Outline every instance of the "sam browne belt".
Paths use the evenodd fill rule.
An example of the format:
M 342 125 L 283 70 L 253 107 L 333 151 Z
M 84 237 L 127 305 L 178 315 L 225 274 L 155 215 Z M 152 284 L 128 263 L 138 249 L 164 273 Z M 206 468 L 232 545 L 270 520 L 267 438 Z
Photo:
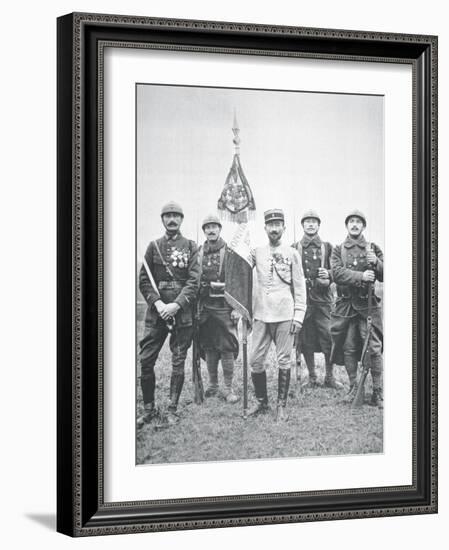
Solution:
M 159 281 L 158 284 L 158 288 L 159 290 L 180 289 L 184 286 L 185 282 L 176 280 L 172 280 L 174 281 Z

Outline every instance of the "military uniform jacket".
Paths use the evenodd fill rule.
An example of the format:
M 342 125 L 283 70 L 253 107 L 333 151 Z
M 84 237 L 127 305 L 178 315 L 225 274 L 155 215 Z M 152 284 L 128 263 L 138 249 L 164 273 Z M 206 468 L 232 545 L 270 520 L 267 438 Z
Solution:
M 332 280 L 331 275 L 330 260 L 332 252 L 332 246 L 329 242 L 325 242 L 317 235 L 311 238 L 304 234 L 303 238 L 292 246 L 298 251 L 302 259 L 302 264 L 304 275 L 306 280 L 307 296 L 307 302 L 311 304 L 319 303 L 332 304 L 334 299 L 331 284 Z M 318 278 L 318 270 L 321 266 L 329 271 L 329 279 L 322 279 Z
M 166 234 L 155 241 L 151 241 L 144 255 L 157 287 L 158 292 L 154 289 L 146 272 L 145 265 L 141 267 L 139 278 L 139 288 L 148 305 L 147 320 L 157 320 L 158 316 L 154 303 L 159 299 L 166 303 L 177 302 L 181 308 L 176 317 L 178 325 L 188 325 L 192 323 L 192 308 L 196 301 L 198 291 L 200 275 L 200 267 L 198 261 L 198 252 L 196 243 L 182 236 L 180 232 L 172 237 Z M 159 254 L 155 243 L 156 242 L 161 254 Z
M 254 318 L 267 323 L 273 323 L 291 320 L 303 321 L 306 309 L 306 292 L 304 276 L 300 258 L 298 252 L 289 246 L 281 245 L 275 247 L 267 246 L 256 248 L 253 253 L 257 278 L 257 284 L 254 303 Z
M 366 319 L 368 315 L 368 284 L 362 281 L 363 272 L 368 269 L 374 269 L 378 281 L 383 282 L 383 253 L 377 245 L 371 243 L 371 248 L 377 256 L 376 266 L 371 267 L 366 260 L 368 244 L 363 235 L 356 240 L 348 236 L 342 244 L 334 248 L 331 258 L 331 265 L 333 278 L 337 286 L 337 298 L 332 318 L 331 332 L 332 336 L 332 348 L 330 361 L 340 365 L 344 364 L 344 345 L 349 327 L 352 319 L 359 316 Z M 383 341 L 383 333 L 382 312 L 379 299 L 373 291 L 373 300 L 371 314 L 373 326 L 379 339 Z M 359 358 L 362 350 L 362 342 L 357 342 Z
M 363 272 L 368 269 L 373 269 L 378 281 L 383 282 L 383 253 L 377 245 L 370 243 L 371 248 L 377 257 L 376 265 L 372 268 L 368 263 L 366 257 L 368 250 L 368 244 L 363 235 L 356 240 L 348 236 L 342 244 L 334 248 L 331 258 L 332 277 L 337 286 L 337 298 L 335 314 L 342 317 L 349 317 L 359 314 L 366 315 L 368 304 L 368 284 L 362 280 Z M 380 308 L 380 300 L 373 292 L 373 322 L 381 326 L 381 319 L 376 323 L 376 318 L 381 314 L 375 311 Z
M 211 288 L 211 284 L 216 282 L 225 283 L 225 273 L 226 257 L 228 253 L 226 242 L 223 239 L 219 238 L 216 243 L 210 243 L 207 241 L 200 247 L 198 256 L 201 266 L 200 289 L 200 304 L 203 306 L 221 309 L 223 308 L 232 309 L 227 303 L 224 297 L 224 289 L 217 291 Z M 221 291 L 223 293 L 223 297 L 211 297 L 211 294 L 220 294 Z

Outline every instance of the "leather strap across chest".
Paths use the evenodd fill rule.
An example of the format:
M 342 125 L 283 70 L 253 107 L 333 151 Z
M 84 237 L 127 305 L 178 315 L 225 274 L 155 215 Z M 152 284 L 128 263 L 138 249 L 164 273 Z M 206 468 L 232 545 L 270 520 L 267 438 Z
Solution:
M 320 267 L 323 268 L 324 268 L 325 264 L 325 244 L 323 241 L 321 244 L 320 250 L 321 248 L 321 263 Z M 300 255 L 302 262 L 302 256 L 303 248 L 301 242 L 298 241 L 297 245 L 297 249 Z
M 164 259 L 158 244 L 156 240 L 155 239 L 154 243 L 158 254 L 163 264 L 165 269 L 169 276 L 173 279 L 175 279 L 174 275 L 168 264 Z

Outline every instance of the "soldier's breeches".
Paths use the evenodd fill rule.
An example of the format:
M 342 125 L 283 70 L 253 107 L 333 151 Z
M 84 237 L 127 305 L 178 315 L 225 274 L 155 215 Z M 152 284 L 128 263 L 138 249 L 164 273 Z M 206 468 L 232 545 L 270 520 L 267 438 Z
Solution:
M 157 322 L 152 326 L 146 326 L 144 337 L 140 343 L 141 376 L 143 380 L 154 374 L 154 368 L 161 349 L 169 333 L 165 323 L 159 318 Z M 173 373 L 182 374 L 184 371 L 184 366 L 187 353 L 192 341 L 193 330 L 191 326 L 185 327 L 178 327 L 170 334 L 170 348 L 172 355 L 172 365 Z
M 170 341 L 170 349 L 172 353 L 172 370 L 173 374 L 184 374 L 184 366 L 188 350 L 192 343 L 193 333 L 193 329 L 192 325 L 187 327 L 178 328 L 171 334 Z
M 382 342 L 374 326 L 371 334 L 370 341 L 368 350 L 372 361 L 376 358 L 382 358 Z M 367 331 L 367 323 L 365 319 L 359 317 L 359 329 L 362 342 L 364 341 Z
M 346 337 L 343 345 L 344 361 L 345 367 L 348 375 L 349 381 L 351 387 L 355 384 L 357 377 L 358 360 L 359 358 L 361 346 L 361 341 L 358 324 L 358 318 L 354 318 L 349 322 Z
M 286 321 L 275 323 L 265 323 L 256 319 L 253 324 L 252 343 L 250 362 L 252 372 L 259 373 L 265 371 L 265 365 L 266 357 L 272 341 L 275 345 L 278 367 L 281 369 L 289 369 L 291 366 L 291 352 L 294 341 L 294 334 L 291 333 L 291 321 Z
M 343 345 L 343 349 L 345 361 L 347 357 L 354 357 L 358 360 L 362 344 L 361 340 L 361 336 L 359 330 L 359 326 L 358 318 L 353 318 L 349 322 L 345 339 Z
M 356 379 L 358 361 L 360 357 L 360 351 L 367 333 L 367 321 L 362 317 L 354 317 L 348 325 L 348 329 L 343 347 L 345 365 L 347 370 L 351 386 Z M 373 328 L 371 335 L 368 351 L 371 363 L 371 371 L 373 379 L 373 385 L 378 388 L 382 386 L 382 342 L 375 328 Z

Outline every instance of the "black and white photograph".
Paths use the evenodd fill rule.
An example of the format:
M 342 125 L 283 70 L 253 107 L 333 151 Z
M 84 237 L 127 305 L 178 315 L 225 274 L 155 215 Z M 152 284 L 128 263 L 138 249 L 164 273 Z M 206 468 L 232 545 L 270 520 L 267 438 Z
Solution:
M 70 13 L 58 19 L 58 274 L 57 531 L 72 536 L 108 535 L 302 522 L 304 532 L 315 522 L 395 516 L 434 514 L 438 511 L 437 486 L 437 35 L 408 33 L 402 24 L 389 32 L 331 28 L 124 15 Z M 339 538 L 383 544 L 375 536 L 361 539 L 352 529 Z M 309 540 L 322 539 L 319 528 Z
M 135 327 L 136 353 L 136 465 L 140 465 L 376 454 L 384 453 L 383 323 L 385 214 L 384 99 L 382 95 L 310 91 L 167 85 L 142 81 L 135 85 L 136 176 Z

